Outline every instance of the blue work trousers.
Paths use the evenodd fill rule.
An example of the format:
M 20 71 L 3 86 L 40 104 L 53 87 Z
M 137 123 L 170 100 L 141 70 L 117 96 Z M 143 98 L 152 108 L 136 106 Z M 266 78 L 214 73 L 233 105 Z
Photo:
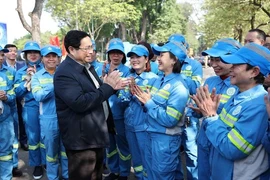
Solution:
M 14 135 L 13 147 L 13 151 L 12 149 L 13 155 L 13 166 L 14 168 L 18 167 L 18 149 L 19 145 L 18 140 L 19 128 L 18 115 L 16 110 L 12 110 L 11 112 L 13 119 L 14 131 L 15 137 Z
M 59 180 L 59 164 L 61 165 L 62 177 L 63 178 L 68 179 L 68 160 L 66 154 L 65 149 L 60 138 L 60 134 L 59 129 L 57 117 L 46 117 L 42 116 L 40 119 L 41 133 L 41 138 L 44 142 L 46 149 L 46 158 L 47 172 L 47 176 L 49 180 Z
M 13 163 L 12 160 L 12 152 L 14 137 L 14 130 L 13 119 L 11 115 L 9 117 L 2 121 L 0 119 L 0 179 L 3 180 L 11 180 L 12 176 Z
M 148 179 L 151 180 L 175 180 L 176 178 L 176 174 L 177 166 L 179 163 L 179 155 L 180 151 L 181 137 L 179 136 L 174 136 L 158 133 L 148 132 L 148 138 L 146 138 L 146 148 L 145 157 L 147 165 L 146 166 Z
M 114 120 L 116 132 L 116 136 L 110 133 L 109 135 L 110 141 L 110 146 L 107 150 L 107 156 L 108 166 L 111 172 L 114 173 L 119 173 L 121 177 L 122 176 L 129 176 L 130 172 L 131 164 L 131 155 L 129 149 L 128 143 L 126 137 L 124 120 L 122 119 L 116 119 L 118 120 Z
M 36 166 L 45 165 L 46 163 L 45 146 L 41 139 L 40 134 L 41 136 L 40 127 L 39 114 L 39 110 L 38 106 L 33 106 L 31 107 L 25 106 L 24 105 L 22 114 L 25 125 L 27 135 L 28 139 L 29 157 L 29 165 L 32 166 Z
M 134 132 L 132 131 L 126 130 L 126 135 L 129 146 L 129 150 L 130 150 L 132 158 L 132 163 L 135 173 L 137 180 L 143 180 L 148 179 L 147 176 L 146 167 L 145 169 L 146 164 L 145 159 L 145 141 L 147 137 L 147 132 L 145 131 Z

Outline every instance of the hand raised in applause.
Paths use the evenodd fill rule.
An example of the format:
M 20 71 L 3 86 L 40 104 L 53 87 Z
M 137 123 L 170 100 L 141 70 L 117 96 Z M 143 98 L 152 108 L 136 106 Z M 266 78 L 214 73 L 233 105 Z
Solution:
M 142 104 L 144 104 L 151 99 L 151 95 L 149 89 L 147 88 L 146 92 L 141 89 L 138 85 L 135 85 L 134 88 L 134 94 Z
M 0 90 L 0 100 L 7 100 L 6 92 L 2 90 Z
M 117 69 L 116 71 L 114 71 L 108 74 L 108 75 L 106 74 L 103 79 L 103 82 L 111 86 L 114 90 L 118 90 L 123 89 L 130 83 L 130 80 L 127 78 L 121 78 L 120 73 Z
M 196 103 L 199 110 L 205 117 L 207 116 L 216 115 L 216 112 L 219 105 L 220 98 L 221 96 L 214 93 L 210 95 L 209 93 L 208 86 L 207 84 L 206 86 L 204 86 L 197 88 L 197 92 L 196 95 L 192 95 L 191 97 L 195 102 Z
M 187 106 L 190 108 L 195 112 L 198 114 L 202 114 L 200 110 L 197 106 L 194 106 L 196 105 L 191 103 Z M 210 96 L 213 101 L 214 101 L 214 100 L 216 96 L 216 88 L 213 88 L 211 93 Z M 191 97 L 192 99 L 192 96 Z

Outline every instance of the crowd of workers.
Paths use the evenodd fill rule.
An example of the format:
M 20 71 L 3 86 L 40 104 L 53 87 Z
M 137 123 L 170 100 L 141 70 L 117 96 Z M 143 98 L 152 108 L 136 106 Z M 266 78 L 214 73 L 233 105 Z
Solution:
M 60 48 L 52 45 L 41 47 L 34 41 L 27 42 L 22 51 L 25 62 L 16 62 L 17 48 L 15 44 L 7 44 L 4 48 L 0 47 L 0 180 L 7 180 L 24 175 L 18 167 L 18 146 L 29 152 L 29 166 L 34 166 L 33 179 L 41 179 L 45 171 L 49 180 L 66 179 L 83 179 L 127 180 L 132 166 L 136 179 L 163 180 L 211 180 L 250 180 L 255 179 L 270 180 L 270 126 L 269 122 L 270 112 L 270 89 L 268 94 L 267 89 L 270 85 L 270 37 L 259 29 L 252 29 L 246 34 L 244 45 L 231 38 L 218 39 L 212 46 L 201 54 L 210 58 L 210 64 L 217 76 L 208 77 L 202 86 L 203 69 L 200 63 L 188 56 L 189 45 L 182 34 L 172 34 L 165 43 L 151 44 L 144 42 L 137 43 L 126 55 L 123 43 L 119 38 L 114 38 L 109 41 L 107 52 L 107 61 L 103 63 L 96 61 L 96 44 L 86 32 L 73 30 L 67 33 L 64 44 L 68 54 L 63 61 Z M 124 65 L 128 59 L 130 67 Z

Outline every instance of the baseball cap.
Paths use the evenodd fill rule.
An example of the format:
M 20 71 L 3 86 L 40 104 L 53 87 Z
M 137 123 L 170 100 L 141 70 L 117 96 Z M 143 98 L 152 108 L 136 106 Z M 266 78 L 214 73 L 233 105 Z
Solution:
M 149 52 L 147 48 L 145 46 L 141 45 L 136 45 L 132 47 L 131 51 L 127 53 L 127 57 L 131 57 L 132 54 L 135 54 L 140 57 L 143 56 L 147 56 L 147 57 L 149 56 Z
M 168 39 L 168 41 L 175 41 L 180 42 L 184 44 L 186 43 L 185 37 L 181 34 L 172 34 Z
M 24 50 L 23 48 L 22 52 L 34 50 L 32 51 L 40 51 L 40 47 L 38 43 L 35 41 L 31 41 L 27 42 L 24 46 Z
M 220 57 L 223 62 L 229 64 L 249 64 L 252 66 L 257 66 L 260 68 L 260 72 L 265 76 L 270 73 L 270 50 L 260 45 L 253 43 L 248 43 L 237 51 L 237 52 L 231 55 L 225 55 Z
M 107 53 L 109 53 L 109 51 L 114 50 L 118 50 L 125 54 L 124 47 L 122 40 L 118 38 L 114 38 L 109 41 L 109 44 L 108 48 Z
M 48 46 L 44 46 L 41 50 L 41 55 L 44 56 L 48 55 L 50 53 L 54 53 L 58 56 L 61 56 L 61 52 L 60 48 L 52 45 L 46 45 Z
M 170 52 L 176 56 L 180 62 L 182 62 L 186 59 L 187 55 L 186 52 L 186 48 L 182 43 L 174 41 L 170 41 L 168 42 L 162 46 L 160 46 L 154 45 L 152 49 L 153 49 L 154 54 L 159 55 L 160 55 L 161 52 Z
M 224 39 L 217 40 L 211 48 L 204 51 L 202 53 L 203 56 L 207 56 L 208 55 L 214 57 L 219 57 L 223 55 L 227 55 L 232 54 L 238 51 L 242 46 L 239 42 L 231 38 L 222 38 Z
M 7 49 L 1 47 L 3 46 L 0 46 L 0 51 L 4 51 L 2 52 L 6 53 L 10 51 Z

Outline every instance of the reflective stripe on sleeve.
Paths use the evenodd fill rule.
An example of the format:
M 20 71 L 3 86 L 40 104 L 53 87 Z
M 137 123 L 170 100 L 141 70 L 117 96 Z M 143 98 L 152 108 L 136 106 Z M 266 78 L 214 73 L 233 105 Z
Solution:
M 233 129 L 229 132 L 228 137 L 230 140 L 239 150 L 248 155 L 255 149 L 255 147 L 243 138 L 237 130 Z

